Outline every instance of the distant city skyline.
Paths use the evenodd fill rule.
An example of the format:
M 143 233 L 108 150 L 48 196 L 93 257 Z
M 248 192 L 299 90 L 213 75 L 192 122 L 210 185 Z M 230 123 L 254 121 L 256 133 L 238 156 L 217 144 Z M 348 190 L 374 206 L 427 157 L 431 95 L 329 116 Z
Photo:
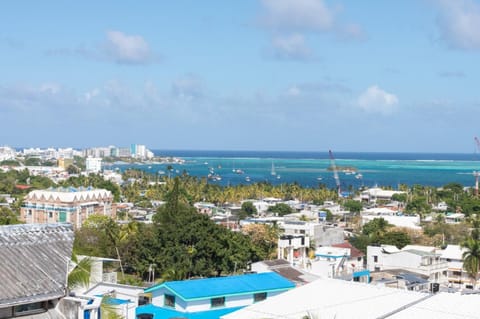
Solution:
M 474 136 L 480 136 L 480 95 L 478 91 L 480 76 L 480 0 L 404 0 L 388 1 L 318 0 L 174 1 L 168 2 L 146 1 L 139 2 L 89 1 L 66 3 L 60 1 L 30 2 L 20 0 L 2 3 L 0 15 L 0 144 L 15 147 L 69 147 L 80 148 L 141 143 L 152 149 L 177 150 L 256 150 L 303 151 L 408 152 L 471 153 L 475 149 Z

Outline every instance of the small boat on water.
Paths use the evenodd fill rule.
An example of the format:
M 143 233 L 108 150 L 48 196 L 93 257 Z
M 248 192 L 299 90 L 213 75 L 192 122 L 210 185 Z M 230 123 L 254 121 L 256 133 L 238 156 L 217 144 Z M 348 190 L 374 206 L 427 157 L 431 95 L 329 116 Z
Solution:
M 246 182 L 250 182 L 251 180 L 249 176 L 246 176 L 245 179 Z
M 275 167 L 273 162 L 272 160 L 271 174 L 272 176 L 276 176 L 277 174 L 275 170 Z
M 356 175 L 355 176 L 356 179 L 360 179 L 364 177 L 363 176 L 361 173 L 359 173 Z
M 317 177 L 317 180 L 320 181 L 324 178 L 321 177 Z
M 216 181 L 220 181 L 222 179 L 220 175 L 216 174 L 208 174 L 207 177 L 209 180 Z

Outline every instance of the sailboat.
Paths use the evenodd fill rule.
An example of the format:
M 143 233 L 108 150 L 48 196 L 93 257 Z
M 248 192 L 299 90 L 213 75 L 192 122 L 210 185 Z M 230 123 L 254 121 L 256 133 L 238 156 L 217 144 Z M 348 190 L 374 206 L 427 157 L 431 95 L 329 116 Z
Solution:
M 276 170 L 275 172 L 275 167 L 273 162 L 272 160 L 271 175 L 273 176 L 277 175 Z

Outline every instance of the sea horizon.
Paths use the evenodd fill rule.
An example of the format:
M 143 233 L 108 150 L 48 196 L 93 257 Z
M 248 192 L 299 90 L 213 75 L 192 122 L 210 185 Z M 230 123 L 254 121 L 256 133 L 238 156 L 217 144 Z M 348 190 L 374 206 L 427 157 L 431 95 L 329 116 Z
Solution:
M 298 151 L 235 151 L 205 150 L 151 150 L 158 156 L 183 158 L 184 163 L 126 163 L 111 165 L 123 171 L 130 168 L 141 169 L 155 175 L 169 175 L 173 176 L 186 174 L 200 178 L 207 178 L 209 182 L 224 186 L 265 182 L 275 185 L 286 183 L 297 183 L 305 187 L 318 187 L 322 184 L 329 188 L 335 188 L 336 184 L 333 173 L 329 168 L 332 163 L 328 151 L 320 152 Z M 480 162 L 475 153 L 413 153 L 365 152 L 335 152 L 333 157 L 338 170 L 342 189 L 355 189 L 378 186 L 398 189 L 401 184 L 412 186 L 416 184 L 439 187 L 451 183 L 458 183 L 466 187 L 473 187 L 474 182 L 473 171 L 480 171 Z M 174 167 L 169 172 L 168 166 Z M 348 170 L 353 167 L 353 171 Z

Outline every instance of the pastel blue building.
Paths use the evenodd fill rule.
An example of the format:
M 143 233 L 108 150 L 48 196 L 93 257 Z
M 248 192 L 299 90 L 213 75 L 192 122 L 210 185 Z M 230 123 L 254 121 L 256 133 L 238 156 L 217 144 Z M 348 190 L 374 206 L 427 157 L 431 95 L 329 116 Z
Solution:
M 137 319 L 165 319 L 174 318 L 197 319 L 217 319 L 221 316 L 282 293 L 295 287 L 292 282 L 273 272 L 241 275 L 234 276 L 167 282 L 147 288 L 144 293 L 151 294 L 151 304 L 138 307 L 136 311 Z

